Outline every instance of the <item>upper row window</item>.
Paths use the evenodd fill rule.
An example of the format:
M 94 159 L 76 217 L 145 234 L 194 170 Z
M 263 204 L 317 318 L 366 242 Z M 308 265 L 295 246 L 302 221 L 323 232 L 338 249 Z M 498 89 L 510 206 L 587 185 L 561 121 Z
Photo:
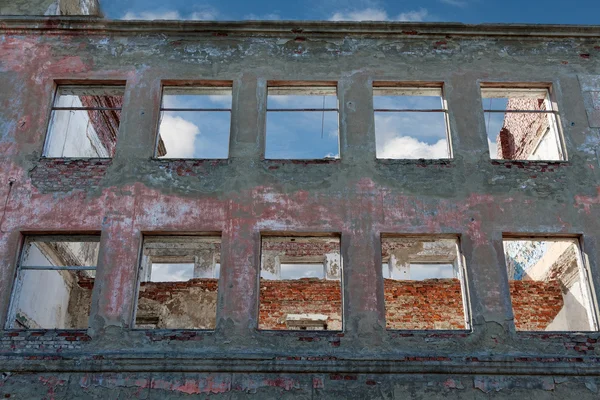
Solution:
M 406 86 L 388 82 L 375 82 L 373 88 L 376 152 L 377 159 L 449 159 L 453 157 L 447 104 L 441 84 Z M 336 159 L 340 158 L 339 121 L 339 107 L 335 82 L 312 82 L 308 85 L 268 85 L 265 151 L 265 159 Z M 163 86 L 155 157 L 177 159 L 228 159 L 231 126 L 232 91 L 231 83 L 216 82 L 209 85 L 197 86 Z M 551 99 L 549 88 L 497 87 L 483 85 L 482 90 L 482 102 L 491 159 L 522 160 L 566 160 L 563 141 L 559 128 L 556 106 Z M 114 156 L 120 121 L 124 86 L 59 86 L 56 92 L 44 152 L 45 157 L 70 158 L 109 158 Z
M 109 158 L 114 156 L 121 117 L 121 111 L 123 100 L 124 86 L 59 86 L 55 94 L 44 152 L 44 156 L 62 158 L 78 157 L 101 158 Z
M 159 128 L 155 156 L 161 158 L 228 159 L 230 125 L 231 121 L 232 87 L 167 87 L 163 88 Z

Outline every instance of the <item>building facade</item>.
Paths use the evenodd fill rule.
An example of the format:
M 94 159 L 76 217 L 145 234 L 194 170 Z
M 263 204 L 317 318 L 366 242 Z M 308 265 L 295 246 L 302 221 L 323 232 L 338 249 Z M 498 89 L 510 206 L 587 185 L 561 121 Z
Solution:
M 112 21 L 83 16 L 25 17 L 4 15 L 0 27 L 0 395 L 10 399 L 153 398 L 340 398 L 598 398 L 600 382 L 600 354 L 597 299 L 600 287 L 600 158 L 600 26 L 476 25 L 430 23 Z M 440 117 L 441 135 L 429 140 L 420 135 L 426 123 Z M 420 97 L 436 97 L 439 106 L 418 105 Z M 416 127 L 395 136 L 391 134 L 410 123 Z M 405 139 L 413 130 L 417 148 Z

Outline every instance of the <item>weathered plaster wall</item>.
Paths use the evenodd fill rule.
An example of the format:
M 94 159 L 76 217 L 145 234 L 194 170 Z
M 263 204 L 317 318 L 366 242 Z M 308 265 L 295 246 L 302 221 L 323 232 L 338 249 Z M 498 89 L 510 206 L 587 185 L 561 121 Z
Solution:
M 39 16 L 44 15 L 82 15 L 101 16 L 100 6 L 98 0 L 11 0 L 3 3 L 0 7 L 0 15 L 35 15 Z
M 88 332 L 2 332 L 0 393 L 16 398 L 139 397 L 177 398 L 183 392 L 255 397 L 388 398 L 513 396 L 593 398 L 597 395 L 600 349 L 595 346 L 600 334 L 516 333 L 502 246 L 502 233 L 580 234 L 596 289 L 600 286 L 598 266 L 598 216 L 600 201 L 597 149 L 600 137 L 583 97 L 598 90 L 582 90 L 600 79 L 600 30 L 596 27 L 537 27 L 389 24 L 312 24 L 276 22 L 265 24 L 162 23 L 15 21 L 3 19 L 0 35 L 0 192 L 3 218 L 0 227 L 0 321 L 6 316 L 21 232 L 101 232 L 102 239 Z M 344 333 L 261 332 L 257 330 L 261 231 L 337 232 L 341 234 Z M 136 296 L 138 262 L 142 233 L 155 232 L 222 232 L 222 248 L 215 332 L 153 332 L 130 330 Z M 466 268 L 472 332 L 386 332 L 380 233 L 459 235 Z M 478 83 L 487 81 L 552 82 L 564 132 L 568 161 L 552 163 L 490 161 Z M 220 79 L 233 81 L 233 111 L 229 161 L 152 161 L 161 84 L 164 79 Z M 267 80 L 337 80 L 340 105 L 341 160 L 322 162 L 263 161 Z M 443 81 L 447 100 L 454 157 L 453 161 L 376 161 L 371 81 Z M 65 163 L 40 159 L 55 79 L 127 80 L 120 134 L 114 159 L 109 162 L 90 160 Z

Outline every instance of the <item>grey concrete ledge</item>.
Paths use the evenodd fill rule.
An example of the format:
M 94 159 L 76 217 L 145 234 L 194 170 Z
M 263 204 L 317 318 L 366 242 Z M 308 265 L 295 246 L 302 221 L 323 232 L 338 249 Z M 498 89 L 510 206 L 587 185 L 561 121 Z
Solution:
M 307 372 L 316 373 L 334 373 L 421 374 L 425 373 L 478 375 L 485 374 L 591 376 L 600 376 L 600 357 L 536 357 L 502 356 L 489 359 L 459 356 L 453 357 L 430 355 L 409 355 L 398 357 L 388 357 L 384 354 L 379 354 L 377 359 L 340 358 L 326 355 L 320 356 L 266 356 L 239 355 L 227 357 L 214 355 L 184 355 L 180 352 L 147 352 L 143 355 L 126 353 L 76 354 L 66 352 L 60 355 L 54 354 L 38 354 L 0 355 L 0 363 L 3 369 L 17 373 L 32 372 L 253 372 L 266 373 L 270 372 L 287 373 Z
M 558 25 L 536 24 L 468 24 L 448 22 L 399 22 L 377 21 L 352 22 L 340 21 L 196 21 L 170 20 L 140 21 L 108 20 L 102 18 L 77 16 L 71 17 L 44 17 L 0 16 L 0 33 L 16 33 L 48 31 L 53 32 L 72 32 L 85 31 L 86 35 L 114 33 L 137 35 L 141 33 L 154 34 L 202 34 L 213 37 L 236 35 L 282 36 L 286 35 L 303 39 L 302 35 L 344 36 L 361 35 L 408 38 L 412 37 L 450 35 L 455 36 L 541 38 L 600 38 L 600 25 Z

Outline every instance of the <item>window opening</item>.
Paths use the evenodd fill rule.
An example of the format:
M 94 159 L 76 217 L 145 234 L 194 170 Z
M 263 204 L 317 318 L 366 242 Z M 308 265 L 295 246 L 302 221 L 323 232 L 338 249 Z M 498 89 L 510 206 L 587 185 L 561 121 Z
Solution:
M 587 270 L 583 262 L 577 239 L 567 238 L 542 238 L 505 238 L 503 244 L 516 329 L 520 331 L 588 331 L 597 330 L 597 317 L 593 304 L 590 283 Z
M 109 158 L 114 156 L 120 123 L 124 90 L 124 86 L 58 86 L 51 111 L 50 121 L 43 153 L 44 157 L 61 158 Z
M 140 281 L 135 322 L 136 328 L 157 329 L 214 329 L 216 324 L 216 308 L 220 263 L 220 236 L 147 236 L 144 240 L 143 253 L 140 268 Z
M 7 326 L 8 329 L 87 329 L 99 248 L 99 236 L 31 236 L 26 238 L 19 260 Z
M 483 87 L 482 92 L 482 98 L 491 159 L 522 160 L 565 160 L 561 136 L 558 127 L 558 113 L 553 107 L 548 88 L 503 88 Z
M 392 237 L 382 237 L 382 249 L 385 305 L 386 305 L 386 325 L 388 329 L 403 330 L 438 330 L 469 329 L 470 325 L 462 258 L 460 253 L 457 239 L 431 238 Z
M 373 89 L 373 94 L 377 158 L 384 159 L 446 159 L 452 157 L 446 101 L 444 100 L 442 87 L 405 87 L 383 86 L 386 84 L 375 82 Z
M 196 159 L 228 159 L 231 118 L 232 94 L 232 86 L 188 87 L 165 86 L 163 89 L 158 138 L 156 152 L 157 158 L 183 159 L 187 158 Z
M 342 321 L 341 263 L 339 241 L 339 237 L 273 237 L 262 237 L 261 256 L 260 300 L 259 328 L 270 330 L 342 330 Z
M 268 86 L 267 111 L 267 129 L 265 149 L 265 159 L 339 159 L 339 131 L 338 127 L 339 111 L 336 86 Z

